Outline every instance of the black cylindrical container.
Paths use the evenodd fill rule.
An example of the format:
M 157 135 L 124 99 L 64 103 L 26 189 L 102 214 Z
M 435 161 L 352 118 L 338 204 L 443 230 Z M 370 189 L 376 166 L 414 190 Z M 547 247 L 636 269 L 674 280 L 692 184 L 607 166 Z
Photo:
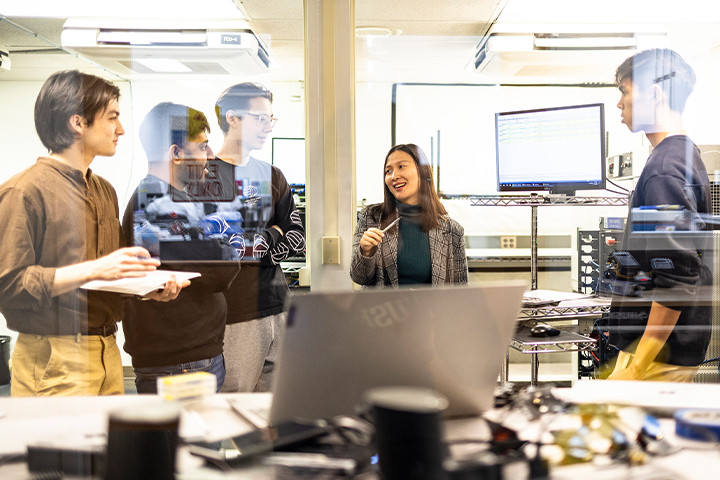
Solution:
M 433 390 L 419 387 L 379 387 L 367 392 L 365 398 L 372 410 L 377 433 L 377 444 L 381 476 L 386 480 L 437 480 L 446 478 L 443 463 L 445 452 L 442 444 L 441 415 L 448 405 L 447 399 Z
M 175 465 L 180 409 L 176 404 L 169 403 L 142 407 L 135 407 L 110 414 L 105 480 L 175 480 Z

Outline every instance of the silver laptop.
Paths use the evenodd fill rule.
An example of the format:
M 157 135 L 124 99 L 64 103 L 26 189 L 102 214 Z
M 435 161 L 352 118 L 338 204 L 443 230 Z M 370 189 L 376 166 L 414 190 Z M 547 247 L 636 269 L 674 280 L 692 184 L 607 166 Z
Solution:
M 288 301 L 288 324 L 275 372 L 269 421 L 273 425 L 296 418 L 327 418 L 343 414 L 355 414 L 365 391 L 375 386 L 408 385 L 431 387 L 449 398 L 448 416 L 476 414 L 492 407 L 494 388 L 515 324 L 526 282 L 516 281 L 465 287 L 366 290 L 361 292 L 344 292 L 292 295 Z

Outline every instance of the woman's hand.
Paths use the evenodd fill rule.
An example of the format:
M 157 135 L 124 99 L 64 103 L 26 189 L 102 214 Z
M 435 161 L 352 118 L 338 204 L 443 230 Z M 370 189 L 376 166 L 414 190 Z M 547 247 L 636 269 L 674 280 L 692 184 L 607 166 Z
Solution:
M 370 228 L 364 232 L 363 236 L 360 242 L 360 250 L 362 255 L 368 257 L 373 256 L 378 245 L 382 240 L 385 235 L 382 231 L 376 228 Z

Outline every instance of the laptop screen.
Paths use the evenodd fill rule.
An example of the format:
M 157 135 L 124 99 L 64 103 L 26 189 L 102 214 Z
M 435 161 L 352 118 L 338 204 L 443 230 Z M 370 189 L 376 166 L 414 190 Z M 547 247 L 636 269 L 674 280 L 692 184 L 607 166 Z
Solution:
M 292 295 L 287 301 L 288 323 L 275 373 L 270 421 L 274 424 L 294 418 L 329 418 L 336 415 L 352 415 L 362 403 L 363 392 L 375 386 L 412 385 L 433 388 L 449 398 L 449 416 L 475 414 L 492 407 L 494 388 L 515 324 L 526 282 L 516 281 L 497 284 L 462 287 L 366 290 L 359 292 L 313 293 L 305 295 Z

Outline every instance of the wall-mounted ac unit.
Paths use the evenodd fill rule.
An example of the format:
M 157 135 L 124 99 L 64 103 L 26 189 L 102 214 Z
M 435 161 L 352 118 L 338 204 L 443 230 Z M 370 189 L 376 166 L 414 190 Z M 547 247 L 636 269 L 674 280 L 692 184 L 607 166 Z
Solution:
M 663 26 L 651 25 L 635 26 L 631 25 L 573 24 L 495 24 L 475 47 L 472 67 L 479 73 L 495 78 L 516 81 L 553 78 L 582 82 L 612 82 L 614 69 L 626 58 L 643 49 L 663 46 L 666 42 L 666 33 Z
M 190 22 L 166 24 L 159 22 L 145 23 L 82 19 L 69 19 L 63 27 L 62 38 L 63 47 L 76 52 L 115 72 L 125 75 L 159 73 L 180 74 L 184 73 L 230 75 L 252 75 L 266 72 L 270 62 L 268 52 L 252 31 L 242 24 L 218 25 L 204 28 Z
M 11 63 L 9 55 L 9 51 L 6 46 L 0 44 L 0 71 L 9 71 L 11 67 Z

